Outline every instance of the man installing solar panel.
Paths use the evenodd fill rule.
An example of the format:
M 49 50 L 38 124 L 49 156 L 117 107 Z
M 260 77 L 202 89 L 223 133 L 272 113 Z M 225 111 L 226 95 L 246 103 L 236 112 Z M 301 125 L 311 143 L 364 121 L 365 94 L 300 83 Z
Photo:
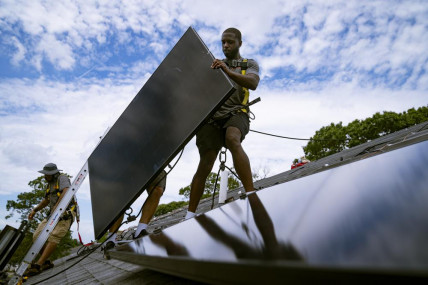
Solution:
M 254 191 L 250 163 L 247 155 L 243 149 L 241 143 L 249 131 L 249 89 L 254 90 L 257 88 L 259 81 L 259 67 L 256 61 L 252 59 L 245 59 L 241 57 L 239 50 L 242 44 L 241 33 L 237 28 L 228 28 L 223 33 L 221 39 L 223 52 L 226 57 L 224 60 L 216 59 L 212 63 L 211 68 L 216 69 L 222 69 L 225 73 L 234 83 L 236 90 L 214 115 L 208 123 L 203 126 L 196 136 L 196 143 L 199 151 L 200 157 L 199 165 L 191 183 L 191 190 L 188 210 L 185 219 L 194 217 L 198 205 L 204 190 L 206 180 L 213 167 L 215 161 L 220 150 L 223 146 L 227 147 L 230 151 L 232 155 L 234 166 L 246 192 Z

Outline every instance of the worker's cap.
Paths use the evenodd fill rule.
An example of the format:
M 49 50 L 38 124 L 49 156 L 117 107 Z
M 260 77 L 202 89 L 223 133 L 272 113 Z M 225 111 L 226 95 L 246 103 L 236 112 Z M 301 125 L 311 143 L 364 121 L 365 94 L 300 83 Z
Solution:
M 53 175 L 57 173 L 62 170 L 60 170 L 58 169 L 56 164 L 52 163 L 48 163 L 42 168 L 44 169 L 37 172 L 47 175 Z

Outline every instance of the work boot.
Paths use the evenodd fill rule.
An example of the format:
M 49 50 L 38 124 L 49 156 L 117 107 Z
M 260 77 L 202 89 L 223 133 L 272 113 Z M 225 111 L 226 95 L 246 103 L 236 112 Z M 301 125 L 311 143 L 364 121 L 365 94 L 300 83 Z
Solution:
M 104 249 L 106 251 L 111 249 L 115 247 L 116 244 L 112 241 L 108 241 L 105 246 Z
M 109 250 L 114 248 L 117 245 L 112 241 L 108 241 L 105 246 L 101 248 L 101 249 L 103 253 L 103 257 L 108 260 L 110 260 L 110 256 L 108 252 Z
M 50 260 L 46 260 L 41 267 L 41 270 L 44 271 L 50 269 L 54 267 L 54 265 Z
M 28 276 L 28 277 L 37 275 L 41 273 L 42 271 L 41 266 L 35 263 L 31 263 L 30 265 L 24 273 L 23 276 Z

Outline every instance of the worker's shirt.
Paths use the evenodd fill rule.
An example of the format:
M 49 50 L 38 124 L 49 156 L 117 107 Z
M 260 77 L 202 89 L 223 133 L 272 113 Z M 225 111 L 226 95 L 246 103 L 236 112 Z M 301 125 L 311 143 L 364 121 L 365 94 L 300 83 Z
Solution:
M 212 119 L 216 120 L 225 118 L 230 115 L 231 111 L 236 110 L 236 106 L 241 106 L 243 101 L 244 101 L 245 93 L 242 87 L 231 80 L 233 83 L 236 90 L 226 101 L 214 115 Z M 255 74 L 259 76 L 259 66 L 256 61 L 252 59 L 248 59 L 248 65 L 246 70 L 246 74 Z M 227 59 L 222 59 L 229 67 L 229 69 L 237 73 L 241 73 L 241 67 L 232 67 L 231 61 Z M 237 61 L 242 61 L 243 59 L 242 57 Z
M 49 189 L 49 193 L 48 190 L 45 195 L 45 198 L 49 199 L 49 207 L 51 212 L 53 208 L 57 202 L 59 198 L 59 196 L 57 193 L 56 188 L 61 191 L 68 187 L 72 186 L 71 185 L 69 178 L 65 175 L 60 175 L 58 178 L 48 184 Z

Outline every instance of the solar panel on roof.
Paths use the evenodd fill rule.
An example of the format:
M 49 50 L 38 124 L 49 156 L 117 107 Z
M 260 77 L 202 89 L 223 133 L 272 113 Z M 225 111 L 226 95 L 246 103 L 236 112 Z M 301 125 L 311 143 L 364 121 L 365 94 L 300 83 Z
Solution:
M 151 182 L 167 165 L 193 136 L 206 119 L 210 117 L 235 89 L 226 75 L 221 70 L 214 70 L 210 68 L 214 57 L 191 26 L 181 38 L 132 101 L 88 159 L 91 197 L 95 236 L 99 239 L 113 223 L 135 200 Z
M 138 264 L 164 272 L 211 283 L 250 283 L 295 281 L 338 280 L 355 282 L 381 280 L 428 280 L 428 248 L 425 243 L 428 239 L 428 213 L 426 209 L 428 202 L 428 141 L 425 141 L 288 182 L 267 188 L 251 194 L 247 198 L 233 202 L 164 230 L 160 233 L 155 233 L 111 251 L 112 257 Z

